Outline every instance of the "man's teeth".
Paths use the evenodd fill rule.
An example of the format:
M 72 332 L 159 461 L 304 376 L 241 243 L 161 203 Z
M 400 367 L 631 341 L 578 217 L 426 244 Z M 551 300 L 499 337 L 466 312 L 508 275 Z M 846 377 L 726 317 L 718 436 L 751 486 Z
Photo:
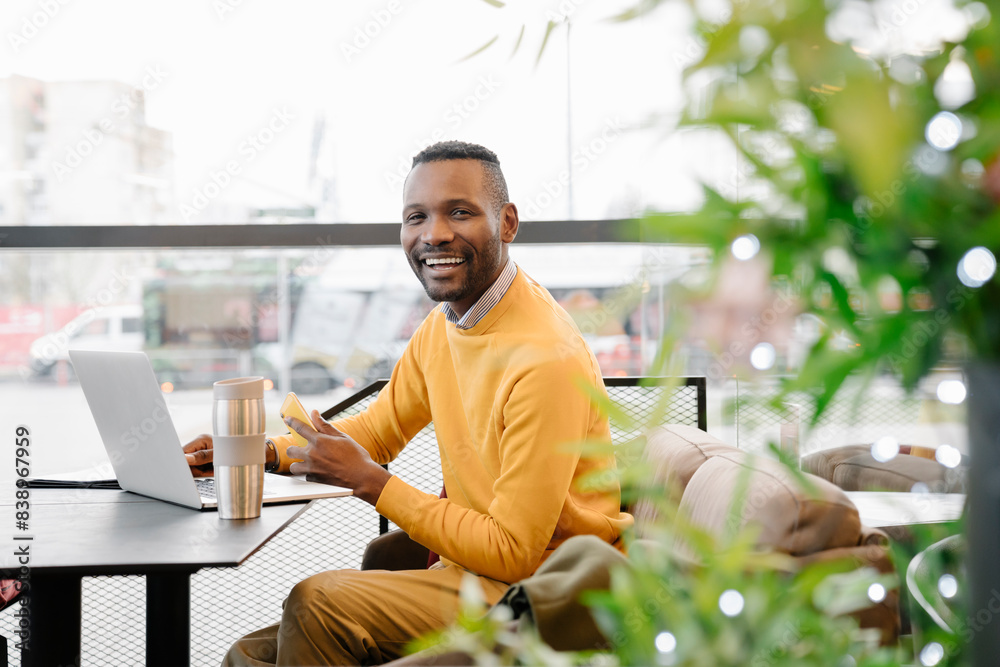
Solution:
M 442 264 L 456 264 L 464 262 L 464 258 L 429 258 L 425 260 L 426 264 L 430 266 Z

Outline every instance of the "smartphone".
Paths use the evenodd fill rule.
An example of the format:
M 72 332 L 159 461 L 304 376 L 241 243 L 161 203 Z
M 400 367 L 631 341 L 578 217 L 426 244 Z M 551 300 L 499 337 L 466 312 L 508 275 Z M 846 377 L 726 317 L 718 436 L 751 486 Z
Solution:
M 298 419 L 308 426 L 310 429 L 315 430 L 311 420 L 301 402 L 294 392 L 290 392 L 286 397 L 280 409 L 280 415 L 283 419 L 286 417 L 293 417 Z M 304 447 L 308 446 L 308 441 L 301 435 L 293 430 L 289 429 L 292 437 L 296 445 Z

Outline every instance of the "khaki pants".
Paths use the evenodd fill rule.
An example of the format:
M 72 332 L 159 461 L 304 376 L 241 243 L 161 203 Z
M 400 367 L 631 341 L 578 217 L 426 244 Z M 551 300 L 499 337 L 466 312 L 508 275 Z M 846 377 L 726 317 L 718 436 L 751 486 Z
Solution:
M 317 574 L 298 583 L 285 601 L 280 625 L 270 626 L 245 636 L 232 646 L 223 662 L 224 666 L 292 666 L 379 664 L 402 656 L 408 643 L 415 638 L 447 626 L 456 618 L 459 607 L 459 591 L 464 570 L 454 565 L 437 565 L 428 570 L 388 571 L 339 570 Z M 492 605 L 502 597 L 509 584 L 483 577 L 476 577 L 482 586 L 487 604 Z

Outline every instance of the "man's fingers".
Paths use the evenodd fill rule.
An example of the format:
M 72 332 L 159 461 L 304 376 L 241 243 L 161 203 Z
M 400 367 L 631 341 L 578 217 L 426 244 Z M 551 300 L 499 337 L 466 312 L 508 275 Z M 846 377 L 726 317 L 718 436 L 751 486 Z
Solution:
M 293 475 L 305 475 L 305 480 L 317 482 L 321 481 L 316 474 L 310 471 L 304 462 L 293 462 L 289 468 L 289 473 Z
M 183 446 L 183 450 L 185 453 L 189 453 L 201 450 L 211 449 L 213 444 L 212 440 L 212 436 L 206 434 L 202 434 Z
M 306 424 L 297 418 L 290 416 L 286 416 L 284 419 L 285 424 L 292 430 L 309 440 L 311 434 L 315 434 L 316 430 L 310 425 Z
M 201 449 L 199 450 L 186 452 L 185 456 L 189 465 L 192 466 L 198 466 L 213 462 L 213 449 Z
M 200 438 L 184 446 L 185 456 L 193 477 L 206 477 L 213 476 L 213 453 L 211 439 L 205 440 L 206 436 L 201 436 Z
M 341 433 L 322 417 L 321 413 L 317 410 L 312 410 L 310 415 L 313 425 L 318 431 L 332 435 L 337 435 Z
M 306 456 L 306 448 L 300 447 L 301 446 L 292 445 L 287 448 L 285 453 L 289 458 L 294 459 L 304 459 Z

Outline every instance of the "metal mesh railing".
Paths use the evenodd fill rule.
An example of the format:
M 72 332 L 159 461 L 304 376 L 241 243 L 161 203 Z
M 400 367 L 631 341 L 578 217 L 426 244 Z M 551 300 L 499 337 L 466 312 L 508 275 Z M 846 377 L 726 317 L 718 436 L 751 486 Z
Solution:
M 193 665 L 218 665 L 229 646 L 242 635 L 280 621 L 283 601 L 295 584 L 308 576 L 332 569 L 356 568 L 360 562 L 365 546 L 379 534 L 378 515 L 370 505 L 356 498 L 317 500 L 288 527 L 237 568 L 215 568 L 202 570 L 191 577 L 192 602 L 191 655 Z
M 117 576 L 85 577 L 82 583 L 82 597 L 81 636 L 85 638 L 84 653 L 86 664 L 94 665 L 107 664 L 139 664 L 145 652 L 145 577 L 137 575 Z
M 307 511 L 238 568 L 209 568 L 191 576 L 191 663 L 197 667 L 218 665 L 229 646 L 242 635 L 280 621 L 283 600 L 298 581 L 322 571 L 359 567 L 366 544 L 388 527 L 371 506 L 356 498 L 340 498 L 314 501 Z M 142 664 L 145 648 L 145 578 L 141 576 L 85 577 L 83 587 L 82 664 L 88 667 Z M 607 378 L 608 394 L 629 417 L 630 425 L 611 419 L 613 442 L 620 443 L 631 439 L 661 413 L 658 422 L 679 423 L 705 428 L 705 378 L 684 379 L 664 404 L 662 386 L 641 386 L 638 378 Z M 428 493 L 439 493 L 443 485 L 434 427 L 432 423 L 422 430 L 390 466 L 393 473 L 409 484 Z M 386 381 L 379 381 L 323 414 L 327 419 L 356 414 L 366 408 Z M 0 635 L 13 637 L 15 619 L 10 613 L 0 613 Z M 9 642 L 9 659 L 12 666 L 20 666 L 20 657 Z
M 609 397 L 628 418 L 628 422 L 623 422 L 612 414 L 610 424 L 613 444 L 620 444 L 640 435 L 644 430 L 656 424 L 684 424 L 707 430 L 705 378 L 685 378 L 669 380 L 665 378 L 604 378 Z M 664 385 L 667 381 L 671 390 L 669 395 L 664 395 Z
M 859 389 L 848 385 L 841 389 L 827 407 L 818 423 L 811 427 L 806 426 L 815 408 L 815 400 L 803 392 L 794 393 L 783 399 L 784 409 L 772 403 L 779 392 L 778 387 L 764 387 L 753 385 L 748 389 L 739 386 L 733 402 L 738 447 L 753 452 L 764 452 L 770 443 L 779 443 L 782 424 L 798 424 L 800 436 L 798 448 L 801 455 L 844 445 L 870 443 L 885 435 L 891 435 L 901 443 L 913 442 L 919 433 L 921 402 L 919 397 L 907 393 L 897 385 L 882 384 Z

